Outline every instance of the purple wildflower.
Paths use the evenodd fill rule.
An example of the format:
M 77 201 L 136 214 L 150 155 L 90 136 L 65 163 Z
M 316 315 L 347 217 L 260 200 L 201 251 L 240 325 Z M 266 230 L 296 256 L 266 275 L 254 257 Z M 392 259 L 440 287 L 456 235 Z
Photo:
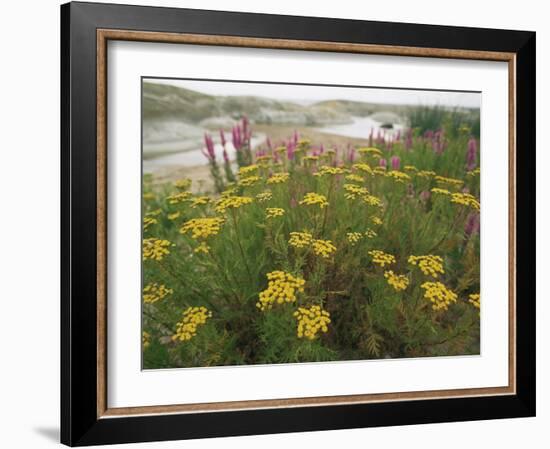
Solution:
M 477 140 L 474 138 L 470 138 L 468 142 L 467 158 L 466 163 L 467 161 L 467 170 L 470 171 L 474 169 L 476 167 L 477 163 L 476 164 L 477 158 Z
M 393 170 L 399 170 L 400 168 L 400 158 L 397 156 L 393 156 L 391 159 L 391 165 Z
M 211 137 L 208 133 L 204 133 L 204 138 L 206 149 L 206 151 L 203 150 L 203 154 L 211 161 L 215 161 L 216 158 L 213 141 Z
M 431 192 L 427 190 L 425 190 L 421 192 L 419 196 L 421 200 L 421 201 L 425 202 L 429 200 L 431 196 Z
M 410 150 L 412 148 L 413 144 L 413 133 L 411 128 L 409 128 L 406 133 L 405 142 L 405 148 L 406 150 Z
M 379 166 L 382 167 L 386 168 L 387 167 L 387 163 L 386 159 L 382 158 L 380 158 L 379 161 Z
M 471 212 L 468 216 L 466 221 L 465 228 L 465 233 L 467 237 L 471 237 L 473 235 L 478 233 L 480 228 L 480 216 L 478 212 Z
M 222 146 L 225 148 L 226 142 L 225 135 L 223 129 L 220 129 L 219 134 L 220 132 L 220 137 Z

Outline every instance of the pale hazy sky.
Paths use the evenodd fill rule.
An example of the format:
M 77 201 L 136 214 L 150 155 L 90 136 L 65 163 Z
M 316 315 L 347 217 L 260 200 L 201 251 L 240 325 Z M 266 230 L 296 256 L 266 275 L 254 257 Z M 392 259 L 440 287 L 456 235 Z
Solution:
M 144 79 L 149 82 L 168 84 L 212 95 L 235 96 L 256 96 L 279 100 L 292 101 L 299 103 L 311 103 L 319 101 L 338 99 L 378 103 L 420 105 L 430 106 L 435 105 L 454 107 L 464 107 L 479 108 L 481 104 L 481 93 L 435 91 L 368 88 L 292 85 L 282 84 L 251 83 L 216 81 L 200 81 L 161 79 Z

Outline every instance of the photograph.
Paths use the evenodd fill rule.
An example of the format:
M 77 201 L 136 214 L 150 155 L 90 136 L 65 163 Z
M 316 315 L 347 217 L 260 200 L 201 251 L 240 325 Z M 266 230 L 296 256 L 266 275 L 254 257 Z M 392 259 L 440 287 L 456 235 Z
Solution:
M 141 78 L 142 149 L 142 369 L 155 369 L 410 358 L 480 356 L 480 92 L 220 80 Z

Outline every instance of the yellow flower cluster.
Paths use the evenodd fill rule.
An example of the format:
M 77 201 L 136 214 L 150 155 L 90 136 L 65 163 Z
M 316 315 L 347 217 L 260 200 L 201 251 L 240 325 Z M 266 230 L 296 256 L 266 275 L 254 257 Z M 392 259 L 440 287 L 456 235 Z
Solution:
M 185 179 L 182 179 L 175 181 L 174 186 L 179 190 L 187 190 L 191 187 L 192 181 L 189 179 Z
M 269 154 L 265 154 L 265 155 L 258 156 L 256 159 L 257 162 L 263 162 L 271 160 L 273 157 L 273 156 Z
M 363 200 L 367 205 L 380 207 L 382 204 L 381 200 L 377 197 L 372 195 L 364 195 L 362 198 Z M 381 224 L 381 220 L 380 223 L 378 224 Z
M 238 189 L 235 187 L 230 187 L 228 188 L 222 192 L 221 191 L 221 196 L 224 197 L 230 196 L 234 195 L 237 191 Z
M 191 194 L 191 193 L 186 191 L 182 191 L 169 196 L 165 199 L 169 202 L 168 203 L 173 205 L 185 202 L 190 198 Z
M 172 341 L 188 341 L 196 335 L 198 327 L 204 325 L 208 319 L 212 317 L 212 312 L 203 306 L 198 307 L 189 307 L 184 312 L 182 321 L 178 322 L 176 326 L 176 332 L 172 337 Z
M 469 301 L 467 301 L 475 307 L 475 308 L 480 309 L 480 294 L 478 293 L 476 294 L 470 294 L 469 297 Z
M 377 233 L 373 230 L 369 228 L 365 231 L 365 235 L 366 237 L 371 239 L 376 237 L 377 235 Z
M 284 215 L 285 211 L 283 208 L 266 208 L 266 218 L 270 218 L 279 217 Z
M 440 183 L 441 184 L 447 184 L 459 187 L 464 183 L 462 180 L 451 178 L 449 178 L 437 175 L 435 178 L 436 182 Z
M 206 242 L 202 241 L 194 250 L 194 253 L 198 253 L 209 254 L 210 250 L 210 246 L 207 245 Z
M 152 210 L 147 212 L 145 215 L 146 216 L 150 217 L 154 217 L 159 215 L 163 212 L 162 211 L 159 207 L 159 209 Z
M 418 266 L 422 272 L 426 275 L 438 278 L 440 274 L 444 274 L 445 272 L 443 266 L 443 260 L 440 256 L 434 255 L 430 255 L 416 256 L 412 255 L 408 257 L 408 262 L 413 265 Z
M 372 257 L 374 263 L 378 265 L 383 268 L 386 264 L 387 265 L 397 262 L 394 256 L 390 254 L 384 252 L 380 250 L 372 250 L 367 253 Z
M 267 183 L 270 184 L 278 184 L 285 183 L 289 178 L 289 174 L 284 172 L 280 172 L 282 173 L 277 173 L 273 174 L 270 178 L 267 179 Z
M 359 232 L 348 232 L 347 234 L 347 238 L 349 242 L 352 245 L 354 245 L 358 243 L 359 241 L 363 236 L 363 234 Z
M 173 289 L 167 288 L 164 284 L 150 283 L 143 288 L 143 302 L 148 304 L 152 304 L 160 300 L 173 293 Z
M 198 196 L 200 197 L 196 197 L 191 200 L 191 207 L 194 208 L 195 208 L 202 205 L 206 205 L 210 202 L 210 198 L 206 196 Z
M 145 216 L 143 220 L 143 227 L 144 231 L 148 229 L 151 226 L 158 223 L 158 221 L 156 218 L 149 216 Z
M 150 345 L 150 341 L 151 337 L 149 333 L 145 331 L 143 331 L 142 334 L 142 344 L 143 348 L 148 348 Z
M 307 155 L 303 157 L 304 162 L 305 161 L 317 161 L 319 158 L 319 156 L 311 155 Z
M 471 207 L 477 211 L 480 211 L 480 204 L 476 197 L 468 193 L 453 193 L 452 196 L 451 202 Z
M 364 182 L 364 178 L 363 177 L 356 174 L 350 174 L 346 176 L 345 179 L 351 182 L 360 182 L 358 183 Z
M 172 243 L 167 240 L 154 238 L 148 238 L 143 240 L 143 252 L 142 256 L 143 260 L 147 260 L 147 259 L 159 261 L 163 259 L 163 257 L 170 253 L 168 247 L 172 246 Z
M 294 247 L 299 248 L 304 248 L 310 246 L 313 240 L 312 234 L 305 232 L 291 232 L 290 235 L 289 244 Z
M 227 209 L 233 208 L 236 209 L 241 207 L 241 206 L 249 204 L 253 202 L 253 198 L 244 196 L 226 196 L 219 199 L 216 203 L 215 210 L 219 213 L 225 213 Z
M 430 178 L 436 175 L 436 174 L 434 171 L 422 170 L 418 172 L 417 176 L 425 178 Z
M 277 153 L 282 154 L 287 152 L 287 150 L 286 146 L 281 146 L 277 147 L 274 151 Z
M 344 183 L 343 188 L 346 192 L 344 195 L 345 198 L 351 200 L 352 200 L 358 197 L 356 196 L 361 196 L 368 195 L 368 192 L 369 193 L 367 188 L 358 186 L 354 184 L 345 184 Z
M 364 172 L 369 174 L 373 174 L 373 170 L 372 169 L 368 164 L 364 163 L 357 163 L 353 165 L 353 166 L 356 170 Z
M 468 176 L 472 177 L 480 174 L 480 169 L 479 167 L 471 171 L 467 172 L 467 176 Z
M 296 293 L 303 293 L 304 291 L 305 280 L 282 271 L 272 271 L 274 272 L 267 273 L 268 285 L 267 289 L 259 293 L 259 301 L 255 304 L 261 311 L 270 310 L 276 302 L 278 304 L 296 302 Z
M 172 213 L 167 215 L 167 218 L 172 221 L 175 220 L 180 217 L 181 213 L 182 212 L 176 211 L 178 212 Z
M 373 174 L 382 176 L 386 176 L 386 172 L 387 168 L 386 166 L 378 166 L 373 169 Z
M 418 172 L 418 170 L 415 166 L 411 165 L 405 165 L 404 167 L 404 171 Z
M 238 181 L 238 185 L 241 186 L 245 187 L 252 186 L 259 182 L 261 178 L 258 176 L 250 176 L 243 178 Z
M 329 312 L 323 310 L 319 305 L 314 305 L 308 308 L 300 307 L 293 313 L 298 322 L 297 327 L 297 338 L 306 338 L 310 340 L 314 340 L 320 331 L 324 333 L 328 332 L 328 325 L 331 321 Z
M 323 258 L 327 259 L 338 249 L 334 245 L 331 240 L 316 240 L 318 239 L 312 241 L 313 250 L 315 254 L 320 256 Z
M 378 149 L 373 147 L 362 147 L 364 148 L 359 148 L 358 151 L 361 154 L 368 154 L 382 156 L 382 152 Z
M 447 195 L 451 195 L 451 193 L 449 190 L 440 188 L 433 188 L 432 187 L 431 192 L 435 194 Z
M 397 182 L 404 183 L 412 178 L 409 175 L 403 172 L 396 170 L 392 170 L 386 174 L 386 176 L 391 178 Z
M 378 225 L 382 225 L 383 222 L 382 221 L 379 217 L 375 216 L 371 219 L 373 223 L 373 224 Z
M 189 220 L 181 227 L 179 232 L 182 234 L 186 234 L 190 232 L 193 239 L 199 240 L 203 240 L 208 238 L 211 236 L 216 235 L 220 232 L 221 226 L 224 222 L 223 218 L 219 217 L 210 217 L 208 218 L 196 218 Z
M 319 171 L 314 174 L 314 175 L 318 176 L 329 175 L 339 175 L 344 174 L 348 171 L 345 169 L 340 167 L 326 166 L 327 165 L 320 167 Z
M 271 191 L 267 190 L 265 191 L 260 193 L 256 195 L 256 198 L 260 203 L 268 201 L 272 199 L 273 195 Z
M 318 194 L 314 192 L 308 192 L 304 197 L 299 203 L 299 204 L 304 205 L 318 205 L 322 209 L 327 206 L 329 204 L 326 197 L 324 195 Z
M 455 293 L 445 287 L 445 285 L 439 282 L 426 282 L 421 285 L 421 288 L 425 289 L 424 298 L 431 302 L 433 310 L 447 310 L 449 306 L 452 302 L 456 302 L 457 296 Z
M 142 196 L 142 199 L 146 201 L 151 200 L 153 200 L 155 198 L 155 194 L 152 192 L 144 192 Z
M 254 174 L 258 169 L 258 165 L 254 165 L 256 164 L 252 165 L 246 166 L 240 168 L 239 171 L 239 175 L 241 178 L 244 177 Z
M 384 272 L 384 276 L 387 280 L 388 284 L 394 288 L 397 291 L 405 290 L 409 284 L 409 280 L 407 276 L 403 275 L 397 275 L 391 270 Z

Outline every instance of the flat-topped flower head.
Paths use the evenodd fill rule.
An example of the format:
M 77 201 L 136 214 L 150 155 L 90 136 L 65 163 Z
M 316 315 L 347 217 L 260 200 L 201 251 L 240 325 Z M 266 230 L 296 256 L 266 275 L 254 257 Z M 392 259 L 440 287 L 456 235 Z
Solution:
M 415 166 L 411 165 L 405 165 L 403 168 L 403 170 L 407 172 L 407 171 L 412 172 L 418 172 L 418 170 Z
M 168 220 L 173 221 L 180 217 L 182 212 L 178 211 L 167 215 Z
M 369 174 L 373 175 L 373 171 L 369 164 L 363 163 L 357 163 L 353 165 L 353 167 L 355 170 Z
M 440 274 L 444 274 L 443 261 L 442 257 L 435 255 L 426 255 L 416 256 L 412 255 L 408 258 L 408 262 L 413 265 L 418 266 L 423 273 L 423 274 L 434 277 L 434 278 L 438 278 Z
M 382 205 L 382 201 L 378 197 L 368 194 L 370 195 L 366 195 L 362 196 L 362 200 L 368 205 L 370 206 L 381 207 Z M 381 220 L 380 223 L 378 224 L 381 224 Z
M 343 188 L 345 191 L 344 197 L 347 199 L 352 200 L 365 195 L 368 195 L 369 192 L 367 188 L 359 186 L 355 184 L 345 184 L 344 183 Z
M 239 168 L 239 176 L 242 178 L 249 176 L 256 173 L 259 167 L 255 164 L 247 166 L 246 166 Z
M 336 167 L 324 165 L 324 166 L 320 167 L 318 171 L 314 174 L 317 176 L 330 175 L 341 175 L 347 173 L 348 171 L 347 169 L 340 167 Z
M 197 218 L 191 219 L 184 223 L 179 232 L 183 234 L 191 233 L 191 237 L 196 240 L 205 240 L 210 237 L 219 233 L 224 222 L 224 219 L 220 217 L 209 217 L 207 218 Z
M 382 225 L 383 222 L 382 221 L 379 217 L 375 216 L 371 218 L 372 223 L 376 225 Z
M 364 182 L 365 178 L 359 175 L 355 174 L 350 174 L 346 176 L 345 179 L 350 182 L 356 182 L 360 183 Z
M 470 294 L 469 297 L 468 302 L 477 309 L 480 310 L 480 294 L 478 293 L 474 294 Z
M 377 237 L 377 233 L 373 230 L 369 228 L 365 231 L 364 235 L 368 238 L 371 239 Z
M 287 182 L 289 178 L 289 173 L 282 172 L 280 173 L 274 173 L 271 177 L 267 179 L 267 184 L 281 184 Z
M 271 218 L 280 217 L 284 215 L 285 214 L 285 210 L 282 208 L 266 208 L 266 218 Z
M 397 291 L 401 291 L 406 289 L 409 284 L 409 280 L 407 276 L 395 274 L 392 270 L 389 270 L 384 273 L 384 276 L 387 280 L 388 284 L 393 287 Z
M 212 316 L 212 312 L 205 307 L 201 306 L 199 307 L 188 307 L 183 313 L 183 317 L 181 321 L 176 324 L 176 331 L 172 338 L 173 341 L 187 341 L 192 339 L 197 333 L 198 328 L 204 325 Z
M 348 232 L 346 235 L 348 241 L 352 246 L 356 244 L 362 239 L 363 235 L 362 233 L 358 232 Z
M 317 255 L 323 258 L 327 259 L 336 251 L 336 247 L 331 240 L 327 240 L 315 239 L 312 243 L 313 252 Z
M 322 209 L 327 206 L 329 204 L 326 197 L 323 195 L 313 192 L 308 192 L 304 197 L 299 203 L 301 205 L 317 205 Z
M 153 283 L 149 283 L 143 288 L 143 292 L 142 296 L 143 298 L 143 302 L 147 304 L 152 304 L 158 301 L 163 299 L 167 296 L 172 294 L 173 290 L 167 287 L 163 284 Z
M 149 216 L 144 216 L 143 221 L 143 230 L 145 231 L 152 226 L 158 223 L 158 221 L 156 218 Z
M 261 179 L 259 176 L 252 175 L 254 176 L 251 176 L 245 177 L 239 180 L 237 184 L 242 187 L 247 187 L 252 186 L 258 183 Z
M 261 203 L 271 200 L 273 196 L 272 192 L 268 190 L 265 191 L 260 193 L 256 195 L 256 199 Z
M 149 347 L 150 345 L 151 336 L 148 332 L 144 331 L 142 333 L 142 345 L 145 349 Z
M 457 298 L 457 295 L 440 282 L 424 282 L 421 286 L 425 291 L 424 298 L 431 302 L 433 310 L 447 310 L 450 304 L 456 302 Z
M 440 195 L 451 195 L 451 193 L 450 191 L 446 189 L 440 188 L 434 187 L 436 188 L 432 188 L 431 191 L 432 193 Z
M 397 170 L 393 170 L 388 172 L 387 172 L 386 176 L 396 181 L 397 182 L 404 183 L 410 181 L 411 177 L 407 174 L 403 172 Z
M 259 294 L 259 300 L 256 305 L 261 311 L 270 310 L 275 304 L 294 303 L 297 299 L 297 293 L 304 293 L 305 280 L 283 271 L 278 270 L 268 273 L 267 272 L 268 285 L 266 289 Z
M 450 178 L 437 175 L 435 178 L 436 182 L 440 184 L 445 184 L 457 187 L 459 187 L 463 185 L 464 181 L 463 181 L 459 179 Z
M 367 253 L 372 257 L 372 259 L 373 263 L 383 268 L 387 265 L 388 265 L 392 264 L 396 262 L 395 256 L 392 255 L 384 252 L 380 250 L 372 250 Z
M 304 307 L 299 307 L 297 311 L 294 312 L 294 316 L 297 321 L 297 338 L 305 338 L 309 340 L 313 340 L 318 337 L 319 333 L 324 333 L 328 332 L 328 326 L 331 322 L 330 313 L 322 308 L 318 305 L 313 305 L 308 308 Z
M 358 149 L 358 151 L 360 154 L 367 155 L 382 156 L 382 152 L 378 148 L 372 147 L 362 147 Z
M 142 253 L 142 260 L 150 260 L 161 261 L 166 255 L 170 254 L 169 247 L 174 245 L 170 241 L 162 239 L 152 238 L 147 238 L 143 240 Z
M 191 196 L 191 193 L 187 191 L 183 191 L 171 195 L 166 198 L 169 204 L 174 205 L 182 203 L 188 201 Z
M 225 213 L 227 209 L 237 209 L 245 205 L 249 204 L 253 202 L 253 198 L 245 196 L 226 196 L 219 199 L 216 203 L 215 208 L 216 212 L 221 213 Z
M 289 242 L 290 245 L 296 248 L 304 248 L 310 246 L 313 240 L 312 234 L 304 231 L 305 232 L 291 232 Z
M 451 202 L 454 203 L 459 204 L 470 207 L 476 211 L 480 211 L 480 204 L 476 197 L 468 193 L 452 193 L 451 197 Z
M 210 202 L 210 198 L 207 196 L 199 196 L 191 199 L 191 207 L 194 208 L 198 207 L 199 206 L 206 205 Z

